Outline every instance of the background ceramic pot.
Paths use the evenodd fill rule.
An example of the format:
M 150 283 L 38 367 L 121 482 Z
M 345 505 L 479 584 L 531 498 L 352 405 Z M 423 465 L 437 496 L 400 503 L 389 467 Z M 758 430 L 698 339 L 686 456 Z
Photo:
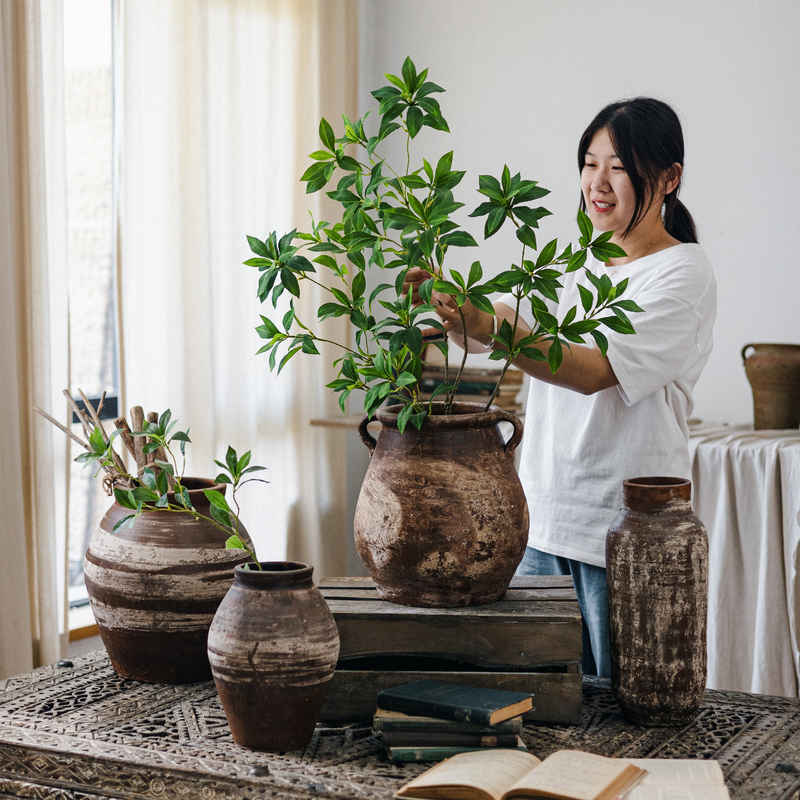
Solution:
M 313 568 L 300 562 L 262 562 L 262 571 L 236 566 L 234 584 L 217 611 L 208 637 L 208 653 L 216 685 L 235 743 L 251 749 L 266 752 L 283 752 L 305 747 L 311 739 L 338 658 L 339 636 L 335 622 L 324 598 L 312 581 Z
M 752 389 L 754 405 L 754 429 L 797 429 L 800 425 L 800 344 L 776 344 L 760 343 L 747 345 L 741 350 L 747 377 Z M 746 355 L 749 349 L 753 351 Z
M 647 477 L 623 481 L 624 505 L 609 529 L 606 541 L 606 557 L 611 645 L 612 689 L 627 720 L 646 726 L 686 724 L 694 718 L 705 691 L 707 658 L 706 639 L 708 592 L 708 544 L 706 530 L 690 507 L 691 482 L 685 479 L 665 477 Z
M 142 513 L 134 522 L 132 527 L 124 526 L 112 534 L 115 523 L 132 512 L 115 502 L 102 519 L 89 544 L 84 563 L 86 585 L 96 622 L 115 671 L 128 678 L 141 681 L 177 683 L 211 679 L 211 674 L 206 651 L 208 630 L 217 608 L 233 582 L 233 567 L 248 560 L 247 554 L 240 550 L 227 550 L 224 545 L 228 535 L 209 522 L 197 521 L 187 514 L 164 511 Z M 200 513 L 211 516 L 203 490 L 211 487 L 224 493 L 225 487 L 204 479 L 184 478 L 192 504 Z M 246 531 L 240 528 L 243 538 L 249 541 Z
M 524 492 L 513 463 L 513 454 L 522 436 L 522 424 L 516 416 L 495 406 L 485 413 L 478 403 L 455 403 L 452 415 L 443 415 L 443 404 L 434 404 L 434 413 L 426 417 L 420 431 L 410 423 L 402 434 L 396 424 L 401 405 L 378 409 L 376 416 L 383 426 L 376 441 L 368 432 L 366 416 L 358 427 L 361 438 L 372 452 L 355 513 L 355 538 L 357 550 L 383 599 L 409 606 L 456 607 L 493 602 L 504 594 L 524 554 L 528 533 L 528 513 Z M 504 420 L 513 424 L 513 435 L 505 444 L 498 424 Z

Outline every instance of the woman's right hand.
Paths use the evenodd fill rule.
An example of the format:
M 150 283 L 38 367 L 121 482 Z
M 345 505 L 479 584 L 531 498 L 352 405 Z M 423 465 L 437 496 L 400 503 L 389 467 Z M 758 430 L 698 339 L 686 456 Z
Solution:
M 409 269 L 404 279 L 403 288 L 403 294 L 405 295 L 411 292 L 412 300 L 413 305 L 417 306 L 424 302 L 419 293 L 419 287 L 427 280 L 433 277 L 428 271 L 417 267 Z

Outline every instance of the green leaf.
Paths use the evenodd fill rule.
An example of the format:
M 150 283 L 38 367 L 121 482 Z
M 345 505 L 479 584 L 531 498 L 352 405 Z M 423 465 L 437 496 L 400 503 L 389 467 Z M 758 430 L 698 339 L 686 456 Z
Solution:
M 137 515 L 127 515 L 121 519 L 114 525 L 112 529 L 112 533 L 115 533 L 122 527 L 126 524 L 132 524 Z
M 593 230 L 592 224 L 587 214 L 581 209 L 579 209 L 577 217 L 579 228 L 581 232 L 581 237 L 580 241 L 582 247 L 586 245 L 591 241 Z
M 409 106 L 406 118 L 406 123 L 408 128 L 409 134 L 412 139 L 416 137 L 423 125 L 423 111 L 417 106 Z
M 565 272 L 569 273 L 581 268 L 585 265 L 587 258 L 587 250 L 579 250 L 570 256 Z
M 234 535 L 230 537 L 226 540 L 225 545 L 227 549 L 235 549 L 244 550 L 249 552 L 248 548 L 239 536 Z
M 563 358 L 563 350 L 560 339 L 558 337 L 554 337 L 548 352 L 548 362 L 552 373 L 555 374 L 561 365 Z
M 489 214 L 484 229 L 484 235 L 487 239 L 494 235 L 501 228 L 506 217 L 506 209 L 503 207 L 495 207 Z
M 615 302 L 609 306 L 613 309 L 620 308 L 630 312 L 643 313 L 643 309 L 640 308 L 634 301 L 630 300 L 620 300 Z
M 601 332 L 597 330 L 591 331 L 591 335 L 594 339 L 603 356 L 605 357 L 607 353 L 608 345 L 608 341 L 605 335 Z
M 409 420 L 414 411 L 413 406 L 409 404 L 403 407 L 398 415 L 397 423 L 398 425 L 398 430 L 403 433 Z
M 457 230 L 441 237 L 441 243 L 448 246 L 467 247 L 471 247 L 478 246 L 478 244 L 472 235 L 466 231 L 461 230 Z
M 144 486 L 139 486 L 132 490 L 133 497 L 137 504 L 142 504 L 153 503 L 159 499 L 159 495 L 154 491 Z
M 114 495 L 118 504 L 125 508 L 132 509 L 136 509 L 137 505 L 130 491 L 114 487 Z
M 221 492 L 211 489 L 205 489 L 204 494 L 211 504 L 212 506 L 226 511 L 229 513 L 233 513 Z
M 633 334 L 634 330 L 633 327 L 629 321 L 624 321 L 617 316 L 607 317 L 599 318 L 597 321 L 614 331 L 621 334 Z M 624 315 L 624 312 L 618 312 L 620 313 Z
M 265 243 L 253 236 L 247 236 L 247 242 L 250 246 L 250 248 L 257 256 L 272 259 Z
M 407 56 L 404 61 L 402 68 L 402 74 L 405 85 L 409 91 L 413 91 L 417 75 L 415 66 L 411 59 Z
M 471 266 L 467 286 L 470 287 L 479 282 L 483 276 L 483 271 L 481 265 L 479 261 L 474 261 Z
M 320 122 L 319 131 L 320 138 L 325 146 L 331 151 L 335 151 L 336 147 L 335 135 L 331 126 L 323 117 Z
M 547 264 L 551 263 L 554 259 L 557 248 L 557 240 L 552 240 L 544 247 L 539 256 L 536 263 L 536 269 L 540 268 Z
M 534 231 L 529 225 L 524 225 L 516 230 L 516 238 L 525 245 L 534 249 L 534 251 L 537 247 L 537 243 Z
M 594 295 L 585 287 L 579 284 L 578 283 L 578 288 L 580 295 L 582 304 L 585 312 L 589 314 L 594 304 Z
M 222 525 L 229 528 L 233 527 L 232 519 L 230 514 L 217 506 L 212 505 L 210 509 L 212 518 Z

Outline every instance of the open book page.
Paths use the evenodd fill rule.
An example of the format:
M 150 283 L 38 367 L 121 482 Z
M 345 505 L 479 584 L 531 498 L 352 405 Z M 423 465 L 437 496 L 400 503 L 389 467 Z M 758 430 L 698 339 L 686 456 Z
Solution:
M 626 796 L 626 800 L 728 800 L 730 796 L 724 782 L 724 775 L 718 762 L 694 759 L 625 759 L 630 763 L 649 771 L 647 776 L 631 793 Z
M 506 797 L 529 796 L 567 797 L 571 800 L 595 800 L 602 797 L 611 800 L 642 779 L 646 773 L 623 760 L 608 758 L 580 751 L 559 751 L 546 758 L 539 767 L 516 782 L 506 793 Z
M 402 797 L 437 798 L 464 800 L 498 800 L 513 783 L 542 762 L 528 752 L 493 749 L 489 752 L 476 751 L 456 755 L 436 765 L 401 788 L 395 795 Z

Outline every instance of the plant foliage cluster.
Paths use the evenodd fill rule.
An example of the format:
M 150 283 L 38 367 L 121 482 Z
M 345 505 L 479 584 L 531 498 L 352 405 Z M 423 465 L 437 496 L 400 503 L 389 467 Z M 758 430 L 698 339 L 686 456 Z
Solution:
M 444 266 L 450 249 L 478 247 L 475 238 L 452 218 L 465 205 L 453 195 L 466 173 L 454 168 L 453 151 L 411 169 L 409 144 L 424 127 L 450 132 L 435 96 L 444 91 L 406 58 L 400 75 L 386 74 L 389 84 L 372 92 L 378 103 L 378 132 L 369 136 L 363 117 L 353 122 L 343 116 L 344 133 L 338 138 L 325 118 L 320 121 L 319 133 L 323 148 L 311 153 L 312 164 L 301 177 L 311 194 L 339 179 L 327 195 L 342 205 L 341 219 L 334 223 L 312 221 L 309 233 L 294 230 L 279 238 L 275 231 L 264 239 L 247 236 L 254 257 L 244 263 L 259 270 L 258 297 L 277 310 L 281 297 L 289 295 L 288 311 L 273 320 L 263 315 L 257 331 L 266 342 L 259 352 L 269 352 L 270 369 L 280 371 L 298 352 L 319 355 L 318 343 L 326 341 L 313 328 L 328 318 L 347 317 L 355 330 L 354 342 L 340 342 L 341 354 L 335 362 L 339 376 L 328 386 L 338 393 L 341 408 L 352 391 L 364 391 L 364 410 L 369 416 L 390 396 L 403 404 L 398 421 L 401 431 L 410 422 L 419 427 L 431 408 L 420 392 L 425 327 L 445 331 L 432 306 L 433 291 L 454 296 L 460 313 L 467 302 L 489 313 L 495 313 L 488 296 L 496 292 L 512 293 L 517 304 L 514 325 L 504 320 L 496 335 L 491 358 L 503 362 L 502 375 L 519 355 L 548 362 L 553 373 L 561 366 L 564 348 L 592 337 L 604 355 L 608 344 L 602 326 L 621 333 L 634 333 L 627 313 L 641 311 L 633 301 L 621 299 L 627 281 L 615 284 L 586 270 L 594 291 L 580 287 L 582 309 L 573 306 L 559 320 L 551 310 L 557 300 L 563 274 L 584 268 L 589 250 L 601 261 L 626 254 L 610 241 L 611 231 L 595 236 L 589 217 L 579 210 L 580 246 L 560 249 L 555 239 L 539 247 L 537 232 L 540 220 L 551 213 L 537 203 L 549 191 L 504 167 L 501 176 L 479 175 L 478 192 L 485 198 L 468 216 L 485 218 L 483 237 L 488 240 L 510 222 L 521 249 L 519 263 L 487 279 L 477 259 L 466 273 Z M 308 284 L 318 285 L 329 297 L 316 310 L 317 320 L 300 320 L 294 302 Z M 406 167 L 397 172 L 379 155 L 380 144 L 397 131 L 406 137 Z M 414 306 L 410 294 L 403 295 L 403 280 L 411 267 L 420 267 L 433 276 L 419 288 L 423 303 Z M 444 396 L 446 412 L 450 407 L 466 360 L 466 343 L 458 372 L 433 394 Z M 394 276 L 367 294 L 366 271 L 372 267 Z M 537 324 L 526 336 L 518 337 L 519 312 L 525 303 Z M 435 343 L 448 356 L 447 339 Z
M 228 446 L 225 462 L 214 461 L 223 470 L 215 478 L 214 483 L 230 485 L 233 509 L 220 490 L 204 488 L 204 494 L 210 504 L 210 516 L 199 512 L 191 501 L 188 489 L 184 483 L 185 445 L 191 441 L 187 431 L 175 430 L 177 422 L 172 419 L 171 410 L 166 410 L 156 422 L 144 422 L 142 431 L 130 433 L 136 437 L 147 437 L 142 451 L 148 455 L 160 450 L 167 456 L 167 460 L 156 459 L 151 466 L 145 467 L 138 478 L 119 471 L 120 460 L 114 458 L 114 441 L 122 432 L 116 429 L 106 440 L 100 427 L 95 425 L 88 440 L 89 449 L 74 459 L 80 463 L 97 467 L 99 472 L 104 469 L 113 473 L 133 488 L 114 486 L 113 493 L 116 500 L 122 507 L 132 511 L 114 524 L 113 533 L 126 525 L 131 525 L 143 512 L 166 511 L 187 514 L 194 518 L 207 520 L 228 535 L 227 548 L 245 550 L 257 565 L 258 561 L 252 548 L 244 540 L 240 529 L 238 491 L 246 484 L 253 481 L 266 482 L 261 479 L 247 476 L 266 468 L 250 464 L 250 450 L 240 457 L 232 447 Z M 180 461 L 175 451 L 176 447 L 180 452 Z

